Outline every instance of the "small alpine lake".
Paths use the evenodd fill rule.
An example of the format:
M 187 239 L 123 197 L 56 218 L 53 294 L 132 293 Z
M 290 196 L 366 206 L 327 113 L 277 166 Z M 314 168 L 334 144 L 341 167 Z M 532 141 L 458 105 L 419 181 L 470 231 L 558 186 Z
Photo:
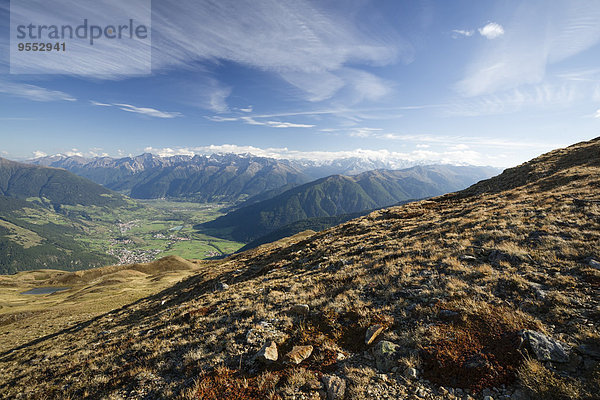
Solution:
M 52 294 L 57 292 L 67 290 L 71 288 L 69 287 L 39 287 L 41 288 L 36 288 L 28 290 L 29 291 L 22 292 L 19 294 L 26 295 L 35 295 Z

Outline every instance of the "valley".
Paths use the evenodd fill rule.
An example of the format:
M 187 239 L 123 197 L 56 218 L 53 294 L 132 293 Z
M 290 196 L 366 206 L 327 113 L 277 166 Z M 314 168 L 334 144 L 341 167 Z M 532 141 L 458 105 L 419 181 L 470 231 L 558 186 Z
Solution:
M 64 208 L 67 214 L 81 219 L 86 218 L 87 235 L 75 239 L 90 248 L 99 251 L 105 250 L 106 254 L 117 258 L 118 265 L 153 261 L 155 259 L 169 255 L 178 255 L 185 258 L 202 259 L 220 257 L 233 253 L 243 246 L 242 243 L 221 239 L 198 232 L 194 227 L 198 224 L 212 220 L 224 214 L 223 210 L 230 204 L 216 203 L 198 203 L 162 200 L 137 200 L 139 207 L 112 210 L 87 208 L 74 206 Z

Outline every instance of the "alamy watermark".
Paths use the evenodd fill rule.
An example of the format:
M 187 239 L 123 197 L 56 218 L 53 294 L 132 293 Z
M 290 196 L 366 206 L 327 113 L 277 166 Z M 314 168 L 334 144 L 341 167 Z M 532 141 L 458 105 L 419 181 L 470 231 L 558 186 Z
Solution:
M 16 74 L 51 74 L 102 75 L 142 75 L 151 73 L 151 15 L 150 0 L 47 0 L 11 0 L 10 15 L 11 20 L 10 29 L 10 72 Z

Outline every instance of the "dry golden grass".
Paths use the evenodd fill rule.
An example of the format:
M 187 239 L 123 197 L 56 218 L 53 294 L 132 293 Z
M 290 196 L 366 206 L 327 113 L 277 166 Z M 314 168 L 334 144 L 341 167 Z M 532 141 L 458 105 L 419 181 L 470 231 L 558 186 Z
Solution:
M 474 390 L 490 385 L 524 385 L 534 393 L 566 393 L 574 399 L 590 398 L 599 382 L 597 362 L 589 357 L 549 368 L 525 360 L 516 353 L 515 332 L 526 327 L 546 333 L 574 348 L 586 343 L 597 344 L 600 315 L 600 272 L 589 265 L 589 258 L 600 259 L 600 209 L 596 203 L 573 199 L 597 199 L 600 187 L 600 139 L 548 154 L 462 192 L 379 211 L 316 234 L 299 235 L 212 263 L 200 264 L 181 271 L 191 277 L 161 291 L 148 284 L 155 294 L 104 315 L 90 313 L 97 318 L 44 337 L 48 322 L 46 313 L 31 314 L 29 321 L 9 325 L 11 341 L 2 341 L 8 351 L 0 352 L 0 395 L 11 399 L 21 392 L 25 398 L 201 398 L 200 393 L 219 392 L 229 380 L 236 391 L 273 398 L 312 397 L 320 395 L 312 376 L 333 372 L 347 377 L 347 398 L 365 399 L 377 369 L 375 361 L 365 356 L 364 332 L 371 323 L 384 323 L 387 329 L 380 337 L 400 345 L 397 367 L 420 366 L 434 385 L 449 384 L 433 371 L 434 362 L 445 364 L 446 378 L 461 383 L 466 359 L 481 352 L 500 374 L 481 368 Z M 294 344 L 312 344 L 315 353 L 296 368 L 280 363 L 263 367 L 252 359 L 267 338 L 278 341 L 282 354 Z M 398 371 L 394 378 L 398 398 L 414 389 Z M 91 300 L 100 298 L 111 285 L 80 290 Z M 94 283 L 109 279 L 90 272 L 79 277 L 55 277 L 76 281 L 88 275 Z M 289 312 L 297 304 L 309 304 L 311 311 L 307 316 Z M 18 342 L 18 337 L 25 334 L 36 323 L 39 336 Z M 122 284 L 123 274 L 110 278 Z M 2 279 L 0 289 L 12 290 Z M 230 287 L 220 291 L 221 281 Z
M 522 384 L 536 399 L 543 400 L 568 400 L 580 398 L 582 392 L 580 388 L 577 384 L 566 381 L 547 369 L 538 361 L 527 358 L 518 371 L 518 376 Z

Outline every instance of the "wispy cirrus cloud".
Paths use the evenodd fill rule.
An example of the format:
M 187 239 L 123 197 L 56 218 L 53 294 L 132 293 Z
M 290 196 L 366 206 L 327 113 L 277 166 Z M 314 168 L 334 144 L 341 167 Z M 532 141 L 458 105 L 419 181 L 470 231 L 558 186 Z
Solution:
M 251 117 L 241 117 L 240 119 L 245 123 L 251 125 L 266 126 L 276 128 L 311 128 L 315 125 L 305 124 L 301 124 L 288 122 L 274 121 L 270 120 L 266 121 L 258 121 Z
M 600 41 L 600 8 L 596 0 L 583 0 L 575 2 L 567 0 L 556 0 L 550 8 L 545 0 L 533 0 L 519 3 L 513 17 L 507 24 L 502 40 L 495 40 L 486 45 L 468 65 L 465 77 L 456 85 L 457 91 L 466 96 L 477 96 L 515 88 L 525 84 L 537 84 L 544 81 L 548 66 L 584 51 Z M 487 31 L 493 35 L 498 31 L 491 29 Z
M 399 58 L 409 62 L 414 51 L 408 42 L 388 28 L 385 35 L 375 36 L 362 31 L 353 23 L 355 7 L 351 6 L 345 9 L 327 8 L 325 4 L 302 0 L 291 2 L 283 2 L 275 0 L 224 0 L 219 2 L 191 0 L 183 0 L 176 2 L 164 2 L 153 4 L 153 40 L 157 42 L 156 51 L 153 55 L 154 66 L 159 68 L 175 64 L 188 64 L 201 60 L 226 60 L 266 70 L 286 72 L 291 71 L 315 72 L 336 70 L 344 66 L 347 62 L 360 60 L 377 65 L 385 65 Z
M 577 81 L 568 81 L 561 83 L 545 83 L 534 85 L 523 85 L 517 88 L 490 94 L 466 98 L 460 98 L 442 108 L 442 114 L 446 116 L 476 116 L 513 113 L 533 108 L 546 109 L 570 106 L 579 101 L 584 101 L 593 96 L 594 88 Z
M 11 55 L 10 67 L 12 72 L 22 74 L 65 74 L 103 79 L 117 79 L 135 76 L 147 76 L 151 71 L 151 29 L 149 29 L 146 41 L 136 38 L 132 40 L 98 40 L 91 46 L 86 35 L 86 40 L 71 40 L 68 36 L 64 40 L 69 51 L 62 54 L 58 52 L 47 52 L 43 58 L 33 52 L 18 52 L 15 46 L 8 48 Z M 10 14 L 11 24 L 38 24 L 42 26 L 58 26 L 69 25 L 75 29 L 83 24 L 85 18 L 89 24 L 103 27 L 127 22 L 131 19 L 137 24 L 143 22 L 147 29 L 151 28 L 151 2 L 147 0 L 132 0 L 124 2 L 84 2 L 76 0 L 63 0 L 56 2 L 49 2 L 41 0 L 31 0 L 27 2 L 6 2 L 0 6 L 0 10 Z M 0 48 L 8 47 L 3 39 Z M 37 38 L 45 43 L 47 38 Z M 11 28 L 11 35 L 15 32 Z
M 114 104 L 119 108 L 124 111 L 130 112 L 152 117 L 169 119 L 183 116 L 183 114 L 179 112 L 166 112 L 157 110 L 157 109 L 145 107 L 137 107 L 132 105 L 126 104 Z
M 379 99 L 389 92 L 390 85 L 371 73 L 359 69 L 358 65 L 381 66 L 397 62 L 411 62 L 415 51 L 409 41 L 392 26 L 383 22 L 379 24 L 377 32 L 364 29 L 356 23 L 361 6 L 358 1 L 341 8 L 328 3 L 303 0 L 284 2 L 277 0 L 178 0 L 152 3 L 152 72 L 161 72 L 175 69 L 196 70 L 204 68 L 213 71 L 222 63 L 234 63 L 279 77 L 289 84 L 299 97 L 313 101 L 324 101 L 339 93 L 341 99 L 356 101 Z M 68 73 L 103 79 L 117 79 L 144 74 L 133 67 L 129 74 L 120 67 L 124 62 L 147 56 L 149 49 L 145 46 L 125 52 L 115 42 L 106 49 L 113 57 L 100 57 L 88 54 L 85 62 L 74 63 Z M 74 0 L 66 0 L 50 5 L 40 2 L 50 15 L 60 15 L 62 20 L 81 23 L 80 15 L 86 15 L 91 20 L 105 21 L 100 8 L 93 4 Z M 199 88 L 196 100 L 200 107 L 217 112 L 228 112 L 227 100 L 232 89 L 220 83 L 207 91 Z M 145 7 L 131 7 L 119 3 L 122 11 L 113 15 L 126 15 L 130 18 L 144 19 L 149 10 Z M 58 65 L 48 67 L 64 71 L 65 65 Z
M 213 122 L 229 122 L 240 121 L 247 125 L 264 126 L 275 128 L 311 128 L 315 126 L 311 124 L 304 124 L 278 121 L 270 120 L 263 121 L 255 119 L 258 117 L 247 116 L 230 117 L 215 116 L 205 117 Z
M 122 103 L 104 103 L 91 100 L 90 103 L 95 106 L 104 107 L 115 107 L 123 111 L 144 115 L 150 117 L 168 119 L 170 119 L 184 116 L 179 112 L 167 112 L 158 110 L 153 108 L 145 107 L 138 107 L 133 105 Z
M 452 30 L 452 38 L 456 39 L 460 38 L 469 37 L 473 36 L 473 35 L 475 31 L 474 30 L 470 30 L 454 29 L 456 30 Z
M 250 115 L 230 112 L 230 115 L 222 115 L 206 116 L 206 118 L 214 122 L 233 122 L 238 121 L 248 123 L 248 117 L 255 121 L 260 121 L 265 118 L 270 120 L 291 117 L 308 117 L 318 121 L 324 116 L 329 116 L 354 121 L 374 119 L 379 120 L 402 118 L 402 111 L 444 108 L 446 104 L 431 104 L 427 105 L 414 105 L 366 108 L 360 107 L 351 107 L 315 108 L 311 110 L 268 113 L 257 113 Z M 246 116 L 246 119 L 241 118 Z
M 91 100 L 90 99 L 90 103 L 95 106 L 106 107 L 110 107 L 113 105 L 108 103 L 103 103 Z
M 0 93 L 27 99 L 30 100 L 39 102 L 66 101 L 73 102 L 77 100 L 76 98 L 64 92 L 56 90 L 53 90 L 30 84 L 15 82 L 4 81 L 0 80 Z

